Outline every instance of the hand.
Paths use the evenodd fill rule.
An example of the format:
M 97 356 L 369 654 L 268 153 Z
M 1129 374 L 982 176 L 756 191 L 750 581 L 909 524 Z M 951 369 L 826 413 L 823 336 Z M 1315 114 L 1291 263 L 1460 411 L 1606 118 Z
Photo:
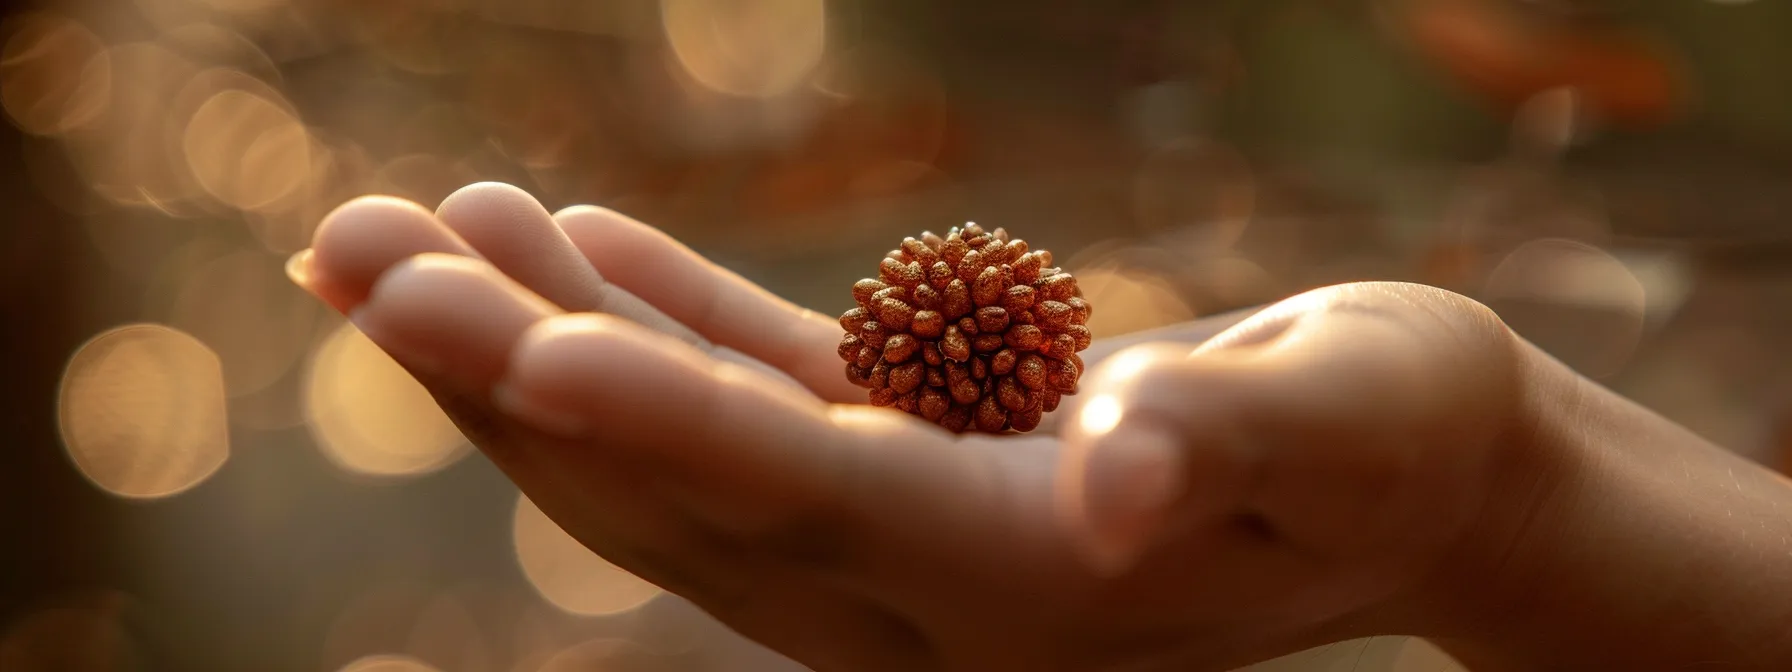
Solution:
M 295 277 L 340 310 L 422 381 L 472 440 L 563 528 L 605 558 L 692 601 L 746 635 L 818 670 L 1220 670 L 1320 644 L 1368 634 L 1459 632 L 1484 596 L 1476 591 L 1520 538 L 1533 487 L 1559 470 L 1529 441 L 1523 408 L 1527 351 L 1485 307 L 1436 289 L 1396 284 L 1349 285 L 1305 294 L 1260 311 L 1206 342 L 1151 342 L 1092 361 L 1082 392 L 1058 412 L 1057 435 L 955 436 L 900 412 L 865 406 L 862 390 L 846 383 L 833 348 L 841 331 L 833 319 L 797 308 L 728 273 L 644 224 L 587 206 L 551 215 L 523 192 L 501 185 L 476 185 L 451 196 L 435 213 L 391 198 L 362 199 L 340 208 L 321 225 L 312 251 L 295 259 Z

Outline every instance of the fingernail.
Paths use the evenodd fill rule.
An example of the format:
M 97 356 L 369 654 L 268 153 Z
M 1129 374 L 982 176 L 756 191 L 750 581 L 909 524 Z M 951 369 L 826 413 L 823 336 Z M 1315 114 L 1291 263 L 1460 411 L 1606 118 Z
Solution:
M 1111 576 L 1128 570 L 1149 545 L 1162 526 L 1172 505 L 1185 491 L 1185 479 L 1180 443 L 1167 433 L 1149 428 L 1126 428 L 1100 437 L 1091 448 L 1084 465 L 1081 488 L 1081 509 L 1089 559 L 1097 571 Z
M 308 291 L 312 291 L 312 263 L 314 256 L 314 251 L 308 248 L 297 253 L 288 259 L 284 267 L 287 277 L 298 286 Z
M 492 394 L 494 404 L 499 410 L 544 432 L 567 437 L 584 437 L 587 428 L 582 417 L 572 412 L 557 408 L 521 393 L 509 384 L 501 383 L 494 387 Z
M 410 372 L 415 374 L 436 375 L 445 370 L 441 362 L 432 355 L 406 346 L 399 340 L 391 337 L 380 325 L 376 309 L 370 302 L 349 312 L 347 316 L 349 321 L 356 329 Z

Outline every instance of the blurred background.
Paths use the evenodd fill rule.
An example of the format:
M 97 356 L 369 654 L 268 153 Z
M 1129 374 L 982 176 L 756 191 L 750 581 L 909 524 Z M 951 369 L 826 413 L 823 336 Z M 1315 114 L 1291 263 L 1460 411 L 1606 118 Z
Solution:
M 0 671 L 237 670 L 352 672 L 795 669 L 574 544 L 471 449 L 397 366 L 282 277 L 281 267 L 329 209 L 360 193 L 396 194 L 432 206 L 457 186 L 482 179 L 515 182 L 550 206 L 601 203 L 652 223 L 771 289 L 817 310 L 843 311 L 850 286 L 902 237 L 970 221 L 1004 227 L 1058 254 L 1100 307 L 1091 326 L 1103 337 L 1271 301 L 1305 289 L 1351 280 L 1400 279 L 1440 285 L 1493 304 L 1517 330 L 1575 367 L 1721 444 L 1782 469 L 1792 457 L 1792 185 L 1792 3 L 1781 0 L 349 0 L 44 0 L 0 9 L 0 353 Z M 1420 642 L 1378 637 L 1297 655 L 1260 670 L 1439 670 L 1448 662 Z

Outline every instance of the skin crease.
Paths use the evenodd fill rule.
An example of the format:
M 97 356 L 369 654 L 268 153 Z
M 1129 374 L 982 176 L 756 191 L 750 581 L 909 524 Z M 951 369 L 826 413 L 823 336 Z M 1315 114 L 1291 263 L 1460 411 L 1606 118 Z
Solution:
M 1792 599 L 1792 506 L 1792 486 L 1579 377 L 1512 334 L 1491 311 L 1465 298 L 1416 284 L 1362 283 L 1317 290 L 1268 307 L 1094 345 L 1082 390 L 1030 436 L 952 436 L 906 414 L 864 406 L 863 391 L 845 384 L 834 349 L 840 327 L 710 264 L 652 228 L 597 207 L 550 213 L 518 189 L 483 183 L 454 194 L 435 213 L 392 199 L 359 199 L 331 214 L 291 269 L 298 282 L 341 311 L 418 377 L 474 442 L 549 516 L 593 551 L 701 606 L 738 631 L 817 670 L 1224 670 L 1333 641 L 1378 634 L 1426 635 L 1476 669 L 1792 669 Z

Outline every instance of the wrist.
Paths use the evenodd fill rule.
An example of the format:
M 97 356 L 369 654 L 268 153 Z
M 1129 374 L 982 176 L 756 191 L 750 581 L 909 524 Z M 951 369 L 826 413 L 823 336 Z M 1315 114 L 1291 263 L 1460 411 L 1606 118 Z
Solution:
M 1792 516 L 1792 486 L 1574 373 L 1527 344 L 1522 389 L 1511 423 L 1497 450 L 1496 486 L 1484 516 L 1465 544 L 1448 615 L 1431 636 L 1476 670 L 1601 669 L 1653 669 L 1722 661 L 1731 669 L 1792 669 L 1792 603 L 1780 597 L 1792 593 Z

